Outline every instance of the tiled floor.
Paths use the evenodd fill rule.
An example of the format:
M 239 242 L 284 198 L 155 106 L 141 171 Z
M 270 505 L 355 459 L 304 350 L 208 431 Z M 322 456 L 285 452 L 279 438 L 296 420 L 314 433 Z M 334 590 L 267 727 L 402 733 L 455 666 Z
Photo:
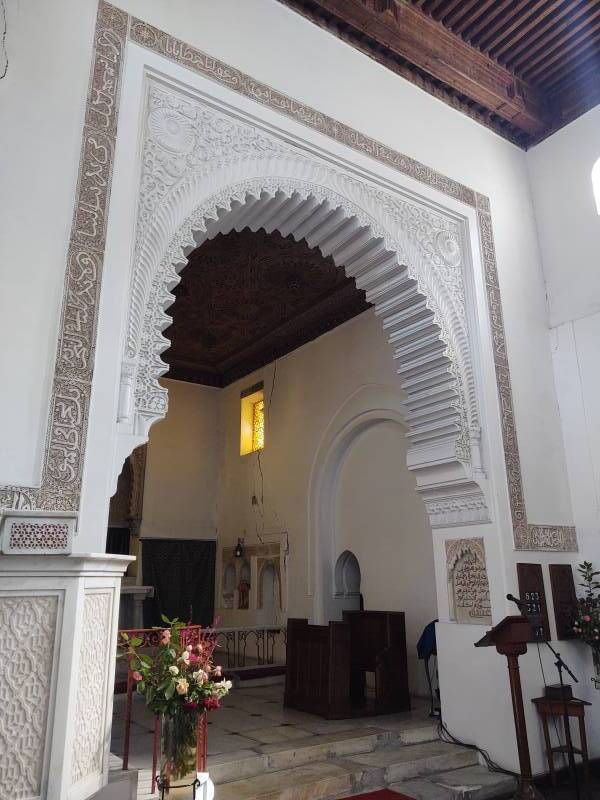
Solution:
M 406 713 L 350 720 L 328 721 L 316 716 L 283 708 L 283 684 L 250 688 L 237 688 L 225 699 L 223 707 L 210 715 L 208 743 L 209 765 L 211 760 L 219 762 L 240 758 L 263 752 L 263 748 L 313 736 L 332 734 L 362 727 L 376 726 L 381 729 L 395 731 L 421 725 L 428 721 L 425 705 L 420 700 L 415 702 L 415 710 Z M 130 768 L 147 769 L 151 767 L 154 719 L 145 707 L 143 698 L 135 695 L 132 717 L 130 748 Z M 116 695 L 114 705 L 111 751 L 120 756 L 123 751 L 123 723 L 125 711 L 125 695 Z

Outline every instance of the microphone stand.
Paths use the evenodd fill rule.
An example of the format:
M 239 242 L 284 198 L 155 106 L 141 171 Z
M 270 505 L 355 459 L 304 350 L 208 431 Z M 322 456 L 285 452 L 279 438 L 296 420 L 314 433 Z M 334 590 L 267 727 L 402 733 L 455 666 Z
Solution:
M 573 777 L 576 800 L 580 800 L 580 792 L 578 776 L 576 767 L 574 750 L 570 726 L 568 711 L 568 707 L 563 678 L 563 671 L 564 669 L 576 684 L 578 680 L 571 670 L 558 653 L 548 641 L 543 641 L 556 658 L 555 665 L 558 671 L 563 707 L 563 723 L 565 731 L 566 743 L 569 769 Z
M 569 769 L 573 777 L 576 792 L 575 796 L 576 800 L 580 800 L 580 792 L 573 745 L 571 734 L 568 711 L 568 707 L 563 678 L 563 669 L 569 674 L 575 683 L 579 681 L 558 653 L 547 640 L 543 641 L 556 658 L 555 665 L 558 671 L 561 690 L 561 696 L 563 707 L 563 723 L 565 730 L 566 745 Z M 523 616 L 529 618 L 530 616 L 528 603 L 508 593 L 506 596 L 508 600 L 515 603 Z

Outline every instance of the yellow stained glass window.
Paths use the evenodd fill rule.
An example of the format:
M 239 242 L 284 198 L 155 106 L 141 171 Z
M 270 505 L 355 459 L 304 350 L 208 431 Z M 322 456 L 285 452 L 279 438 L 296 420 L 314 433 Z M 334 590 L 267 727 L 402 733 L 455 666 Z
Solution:
M 253 404 L 252 415 L 252 451 L 260 450 L 264 448 L 264 399 L 260 399 Z

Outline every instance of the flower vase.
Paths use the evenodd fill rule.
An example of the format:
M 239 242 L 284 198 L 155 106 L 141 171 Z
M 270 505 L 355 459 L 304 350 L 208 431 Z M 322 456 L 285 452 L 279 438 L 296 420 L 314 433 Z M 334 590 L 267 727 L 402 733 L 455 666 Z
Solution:
M 161 800 L 166 797 L 184 800 L 196 797 L 197 782 L 197 734 L 200 715 L 195 711 L 183 709 L 172 715 L 162 714 L 161 721 L 159 776 L 157 782 Z
M 594 685 L 596 689 L 600 689 L 600 648 L 592 648 L 592 653 L 595 675 L 591 680 Z

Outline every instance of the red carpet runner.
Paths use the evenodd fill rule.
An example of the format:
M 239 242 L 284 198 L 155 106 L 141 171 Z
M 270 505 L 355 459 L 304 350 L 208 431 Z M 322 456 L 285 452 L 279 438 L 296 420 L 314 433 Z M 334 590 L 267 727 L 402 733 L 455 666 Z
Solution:
M 343 800 L 415 800 L 406 795 L 386 789 L 359 795 L 346 798 Z

